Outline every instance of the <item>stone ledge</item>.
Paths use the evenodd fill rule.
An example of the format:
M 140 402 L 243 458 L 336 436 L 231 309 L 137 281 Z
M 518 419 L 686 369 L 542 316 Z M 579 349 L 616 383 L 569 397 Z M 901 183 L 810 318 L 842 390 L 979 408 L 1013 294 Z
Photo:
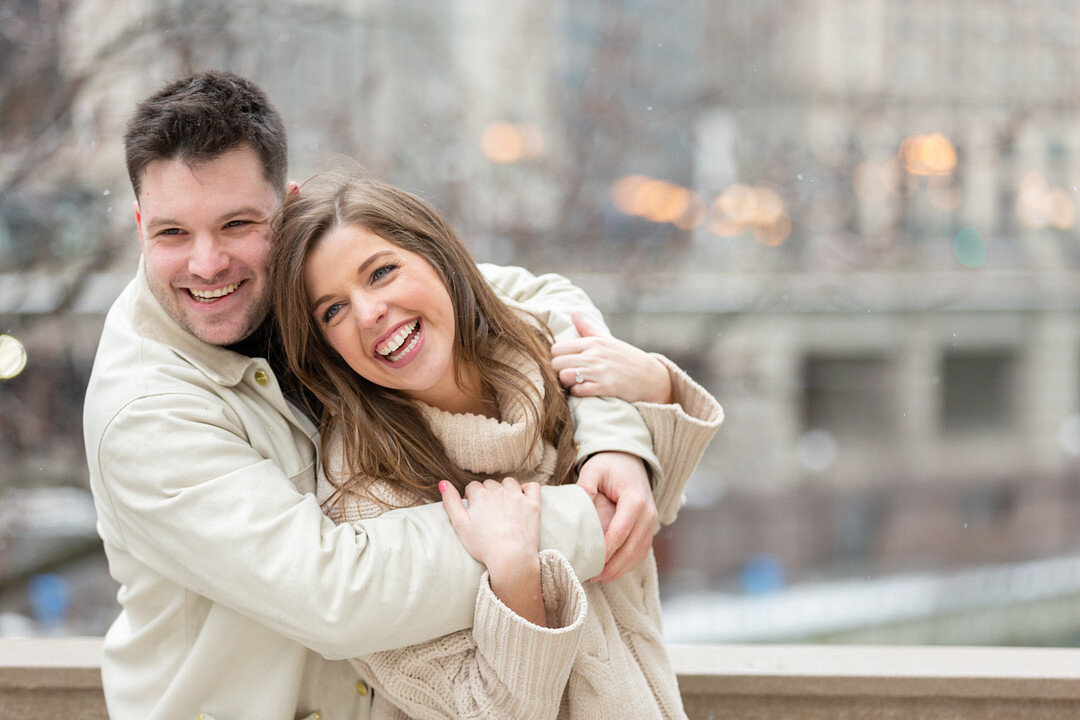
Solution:
M 670 651 L 683 694 L 742 695 L 854 697 L 858 696 L 927 698 L 934 697 L 991 699 L 1002 698 L 1080 701 L 1080 650 L 1059 648 L 946 647 L 908 646 L 850 646 L 832 645 L 776 646 L 756 645 L 708 646 L 672 645 Z
M 943 720 L 1023 717 L 1027 720 L 1065 720 L 1080 717 L 1080 650 L 1053 648 L 862 646 L 671 645 L 670 650 L 688 714 L 692 720 L 833 720 L 839 716 L 851 720 Z M 101 638 L 63 638 L 59 639 L 0 639 L 0 717 L 105 720 L 100 676 Z
M 58 690 L 101 689 L 100 671 L 102 646 L 102 638 L 72 638 L 36 639 L 0 639 L 0 690 L 52 688 Z

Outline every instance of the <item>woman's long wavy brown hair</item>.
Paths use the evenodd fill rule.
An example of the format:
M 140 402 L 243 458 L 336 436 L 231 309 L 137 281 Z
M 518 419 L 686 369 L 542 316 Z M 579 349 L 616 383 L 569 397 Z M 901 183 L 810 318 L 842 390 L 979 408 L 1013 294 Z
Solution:
M 309 252 L 333 229 L 351 226 L 366 229 L 398 247 L 422 256 L 435 270 L 448 290 L 455 313 L 454 366 L 459 388 L 466 368 L 476 371 L 486 394 L 521 404 L 534 434 L 531 442 L 550 441 L 558 451 L 553 485 L 569 481 L 574 460 L 571 417 L 567 401 L 549 360 L 550 335 L 537 330 L 496 296 L 452 228 L 436 211 L 418 197 L 387 184 L 355 174 L 328 174 L 315 177 L 286 199 L 275 223 L 275 244 L 271 267 L 274 306 L 290 368 L 323 405 L 321 428 L 324 469 L 328 469 L 327 443 L 336 431 L 344 441 L 344 466 L 351 475 L 335 479 L 336 487 L 363 493 L 364 477 L 394 482 L 424 499 L 439 500 L 438 483 L 447 479 L 461 491 L 469 481 L 485 478 L 456 467 L 416 406 L 400 392 L 371 383 L 356 373 L 327 342 L 310 308 L 304 281 L 304 265 Z M 507 352 L 525 355 L 540 367 L 544 392 L 541 400 L 524 374 L 502 360 Z M 505 469 L 511 475 L 520 468 Z

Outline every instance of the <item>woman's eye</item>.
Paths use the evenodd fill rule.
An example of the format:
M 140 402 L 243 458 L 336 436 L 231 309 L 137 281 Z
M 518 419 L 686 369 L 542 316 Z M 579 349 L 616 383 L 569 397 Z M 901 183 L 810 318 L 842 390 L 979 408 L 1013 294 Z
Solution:
M 231 220 L 226 225 L 227 228 L 234 228 L 243 226 L 249 224 L 249 221 L 245 220 Z
M 328 307 L 323 313 L 322 318 L 323 323 L 328 323 L 337 315 L 341 308 L 340 303 L 335 303 Z
M 380 267 L 374 270 L 371 277 L 374 282 L 385 277 L 398 267 L 392 264 L 388 264 Z

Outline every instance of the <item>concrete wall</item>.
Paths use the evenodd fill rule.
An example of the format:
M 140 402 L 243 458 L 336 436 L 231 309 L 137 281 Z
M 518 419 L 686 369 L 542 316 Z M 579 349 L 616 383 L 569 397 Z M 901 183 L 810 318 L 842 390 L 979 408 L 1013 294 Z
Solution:
M 774 717 L 789 720 L 876 720 L 941 720 L 1024 717 L 1029 720 L 1052 720 L 1080 717 L 1080 649 L 829 646 L 671 646 L 671 653 L 689 717 L 693 720 L 763 720 Z M 107 718 L 100 686 L 100 638 L 0 640 L 0 718 L 94 720 Z

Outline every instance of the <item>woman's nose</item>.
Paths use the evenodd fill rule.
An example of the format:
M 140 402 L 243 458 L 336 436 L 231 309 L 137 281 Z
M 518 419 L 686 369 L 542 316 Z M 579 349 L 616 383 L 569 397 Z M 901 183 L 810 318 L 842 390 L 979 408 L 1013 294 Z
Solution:
M 363 328 L 368 329 L 377 327 L 387 315 L 387 307 L 386 303 L 380 300 L 369 297 L 354 297 L 352 302 L 358 311 L 356 312 L 357 321 Z

